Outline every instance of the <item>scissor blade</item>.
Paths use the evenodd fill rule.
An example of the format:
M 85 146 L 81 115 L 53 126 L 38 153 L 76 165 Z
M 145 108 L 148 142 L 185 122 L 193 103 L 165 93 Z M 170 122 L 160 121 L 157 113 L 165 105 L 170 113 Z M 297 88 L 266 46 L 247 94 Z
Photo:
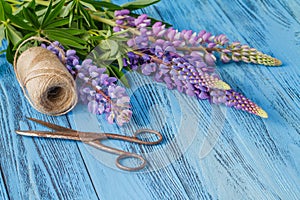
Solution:
M 51 129 L 58 131 L 76 132 L 78 132 L 74 130 L 69 128 L 64 127 L 54 124 L 40 120 L 33 118 L 27 117 L 27 119 L 35 122 Z
M 64 132 L 58 131 L 54 132 L 40 131 L 26 131 L 16 130 L 16 133 L 20 135 L 33 137 L 37 137 L 50 138 L 63 139 L 74 140 L 81 141 L 81 138 L 80 138 L 78 133 L 70 132 Z

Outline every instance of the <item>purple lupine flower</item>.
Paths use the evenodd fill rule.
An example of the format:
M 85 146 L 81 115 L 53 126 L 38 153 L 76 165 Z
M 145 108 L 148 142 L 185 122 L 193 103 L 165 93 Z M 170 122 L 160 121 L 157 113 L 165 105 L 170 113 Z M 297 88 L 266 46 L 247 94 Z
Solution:
M 117 80 L 115 77 L 109 77 L 108 74 L 105 74 L 106 68 L 100 68 L 93 64 L 93 61 L 90 59 L 85 59 L 81 65 L 76 65 L 76 69 L 78 70 L 78 77 L 81 81 L 79 88 L 79 95 L 81 99 L 84 103 L 88 104 L 88 109 L 91 113 L 98 114 L 106 114 L 106 117 L 109 123 L 115 122 L 121 126 L 125 123 L 129 122 L 131 117 L 132 113 L 130 109 L 130 99 L 126 92 L 124 88 L 115 84 Z
M 81 101 L 86 104 L 90 113 L 97 114 L 106 114 L 109 123 L 116 123 L 121 126 L 125 123 L 129 122 L 132 115 L 132 111 L 130 109 L 130 98 L 126 93 L 124 88 L 115 84 L 117 80 L 115 77 L 109 77 L 108 74 L 105 74 L 106 69 L 97 67 L 91 59 L 85 59 L 80 65 L 79 60 L 75 50 L 67 50 L 65 53 L 64 49 L 59 42 L 56 41 L 49 45 L 41 44 L 42 48 L 46 48 L 56 54 L 60 60 L 64 63 L 66 67 L 73 76 L 77 75 L 78 79 L 82 81 L 78 91 Z M 57 49 L 60 48 L 61 50 Z
M 190 96 L 195 96 L 199 99 L 209 99 L 210 102 L 214 104 L 224 104 L 229 107 L 233 107 L 262 117 L 267 118 L 267 113 L 261 108 L 250 100 L 245 97 L 241 94 L 234 91 L 225 83 L 218 78 L 218 76 L 210 75 L 207 73 L 202 71 L 201 68 L 190 64 L 186 59 L 175 54 L 169 52 L 165 55 L 158 60 L 164 60 L 164 63 L 156 63 L 160 61 L 154 60 L 150 60 L 150 63 L 144 63 L 140 62 L 142 60 L 139 56 L 139 63 L 141 64 L 137 70 L 139 70 L 145 75 L 152 75 L 154 79 L 159 82 L 164 82 L 167 86 L 168 89 L 176 89 L 180 92 L 185 93 Z M 151 64 L 151 61 L 154 67 L 150 70 L 146 72 L 142 70 L 143 66 Z M 198 64 L 198 66 L 202 66 L 203 69 L 208 67 L 203 61 L 202 65 Z M 130 61 L 126 60 L 129 65 L 130 65 Z M 150 50 L 148 53 L 151 54 Z
M 136 63 L 139 63 L 140 68 L 137 68 L 145 75 L 153 75 L 155 80 L 161 82 L 165 83 L 169 89 L 177 88 L 178 91 L 183 92 L 191 96 L 197 96 L 202 99 L 207 96 L 208 88 L 222 89 L 226 90 L 231 88 L 228 85 L 215 76 L 211 76 L 209 73 L 202 71 L 202 68 L 195 66 L 190 63 L 184 58 L 173 52 L 164 51 L 162 47 L 158 46 L 155 49 L 145 50 L 143 52 L 148 54 L 141 56 L 137 55 L 132 52 L 129 53 L 131 57 L 127 61 L 130 66 L 133 64 L 136 70 Z M 197 65 L 203 67 L 207 66 L 202 59 L 202 63 Z M 173 49 L 167 47 L 165 49 Z
M 127 109 L 128 110 L 122 110 L 120 114 L 118 115 L 116 119 L 118 125 L 119 124 L 121 126 L 125 123 L 127 123 L 130 119 L 132 115 L 132 111 Z
M 224 104 L 229 107 L 233 107 L 267 118 L 267 114 L 258 106 L 240 94 L 230 89 L 229 85 L 222 81 L 219 76 L 215 72 L 215 67 L 216 57 L 212 53 L 218 50 L 221 50 L 229 44 L 227 37 L 223 34 L 214 36 L 210 33 L 203 30 L 198 33 L 188 30 L 179 31 L 172 28 L 168 28 L 160 22 L 156 22 L 152 27 L 148 27 L 150 23 L 146 15 L 142 15 L 135 19 L 130 18 L 130 22 L 134 21 L 134 24 L 129 25 L 128 21 L 124 20 L 122 25 L 134 27 L 140 34 L 131 36 L 127 43 L 128 46 L 136 50 L 127 54 L 127 58 L 123 60 L 125 66 L 129 66 L 134 70 L 138 70 L 143 74 L 149 76 L 153 76 L 154 80 L 160 82 L 164 82 L 169 89 L 176 89 L 180 92 L 185 93 L 190 96 L 195 96 L 200 99 L 209 99 L 210 102 L 216 104 Z M 226 48 L 227 54 L 224 51 L 221 55 L 221 59 L 225 61 L 231 61 L 229 60 L 239 61 L 240 57 L 245 60 L 239 52 L 233 52 Z M 237 101 L 231 99 L 240 97 L 242 100 Z M 122 19 L 127 19 L 129 16 L 122 16 Z
M 79 64 L 79 58 L 76 54 L 76 51 L 74 50 L 69 50 L 65 51 L 64 47 L 57 41 L 54 42 L 48 45 L 42 44 L 41 43 L 41 47 L 45 48 L 51 51 L 56 55 L 57 55 L 61 62 L 65 65 L 68 70 L 68 71 L 73 75 L 74 79 L 77 72 L 75 66 Z
M 128 41 L 129 46 L 138 49 L 143 48 L 147 48 L 147 44 L 149 43 L 149 38 L 152 37 L 152 40 L 156 40 L 162 39 L 173 43 L 174 47 L 180 47 L 184 48 L 188 51 L 192 48 L 201 50 L 202 48 L 206 49 L 210 53 L 216 52 L 220 54 L 220 58 L 225 64 L 231 60 L 237 62 L 241 61 L 249 63 L 249 62 L 271 66 L 277 66 L 281 65 L 281 61 L 277 59 L 262 53 L 253 48 L 246 45 L 241 45 L 237 42 L 230 43 L 226 35 L 222 34 L 215 36 L 208 32 L 203 30 L 198 33 L 194 32 L 191 30 L 184 30 L 180 32 L 171 27 L 172 28 L 166 28 L 166 25 L 160 22 L 154 23 L 152 27 L 149 26 L 151 21 L 147 17 L 144 13 L 136 18 L 131 17 L 128 10 L 123 10 L 119 11 L 115 11 L 116 21 L 117 25 L 121 25 L 136 28 L 140 33 Z M 118 26 L 114 28 L 115 33 L 123 29 Z
M 124 10 L 116 10 L 114 14 L 115 14 L 116 17 L 120 16 L 129 15 L 130 13 L 131 12 L 127 9 L 122 9 Z
M 116 25 L 113 29 L 115 32 L 119 32 L 120 31 L 124 29 L 120 26 L 124 26 L 135 27 L 135 20 L 137 20 L 133 17 L 129 16 L 130 12 L 129 10 L 125 9 L 121 10 L 116 10 L 114 13 L 116 20 L 117 27 Z
M 261 108 L 253 102 L 241 94 L 231 89 L 229 90 L 224 91 L 220 90 L 215 90 L 209 93 L 212 96 L 211 101 L 218 104 L 224 103 L 226 106 L 231 107 L 238 109 L 257 115 L 261 117 L 266 118 L 268 117 L 267 113 Z

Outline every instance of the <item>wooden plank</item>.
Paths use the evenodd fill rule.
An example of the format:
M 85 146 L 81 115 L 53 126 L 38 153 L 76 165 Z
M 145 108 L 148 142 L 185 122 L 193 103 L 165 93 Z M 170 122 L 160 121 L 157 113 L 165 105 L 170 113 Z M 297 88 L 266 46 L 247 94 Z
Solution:
M 134 114 L 132 123 L 122 128 L 105 124 L 105 118 L 101 118 L 99 126 L 88 117 L 82 117 L 80 111 L 74 111 L 73 116 L 78 128 L 90 128 L 101 131 L 129 133 L 133 130 L 146 126 L 161 131 L 166 139 L 162 146 L 150 148 L 143 148 L 143 152 L 157 151 L 161 153 L 155 158 L 147 158 L 160 169 L 133 174 L 129 174 L 112 169 L 114 158 L 99 152 L 86 151 L 87 146 L 80 148 L 97 191 L 103 195 L 104 199 L 116 198 L 135 199 L 170 199 L 174 198 L 183 199 L 230 199 L 234 197 L 238 199 L 296 199 L 300 192 L 299 185 L 299 160 L 296 155 L 300 153 L 299 142 L 299 90 L 297 86 L 299 70 L 296 66 L 300 58 L 296 56 L 299 52 L 298 44 L 293 42 L 294 32 L 290 33 L 293 26 L 299 27 L 298 23 L 287 10 L 283 3 L 271 2 L 267 1 L 254 3 L 242 1 L 225 2 L 221 1 L 210 2 L 206 1 L 163 1 L 158 4 L 143 11 L 151 16 L 160 17 L 181 29 L 191 28 L 195 30 L 207 29 L 217 34 L 226 33 L 232 40 L 236 39 L 249 44 L 284 61 L 284 68 L 269 68 L 261 66 L 233 63 L 226 65 L 219 63 L 219 70 L 223 78 L 236 89 L 255 101 L 269 112 L 270 118 L 265 120 L 233 109 L 213 108 L 206 102 L 199 102 L 173 91 L 164 90 L 162 85 L 153 83 L 143 84 L 145 78 L 138 76 L 132 77 L 133 85 L 138 90 L 132 92 Z M 203 158 L 199 156 L 206 138 L 213 143 L 218 140 L 213 150 Z M 137 148 L 120 143 L 123 148 L 139 150 Z M 118 192 L 109 193 L 112 187 Z M 191 122 L 181 125 L 184 120 Z M 163 164 L 167 162 L 171 162 L 167 167 Z M 187 138 L 178 136 L 183 133 Z M 170 149 L 165 149 L 169 143 Z M 181 146 L 188 145 L 186 149 Z
M 114 165 L 115 156 L 110 156 L 105 153 L 91 150 L 87 151 L 81 148 L 83 157 L 85 160 L 96 189 L 103 195 L 104 199 L 112 198 L 111 194 L 107 192 L 112 186 L 119 192 L 112 197 L 116 198 L 137 199 L 143 198 L 148 199 L 162 198 L 164 195 L 173 198 L 181 198 L 185 199 L 192 194 L 196 197 L 204 197 L 209 198 L 209 194 L 200 190 L 194 185 L 192 189 L 184 187 L 190 185 L 182 180 L 182 176 L 178 176 L 176 170 L 181 167 L 175 167 L 170 164 L 177 161 L 183 164 L 188 164 L 182 156 L 183 152 L 188 148 L 195 136 L 195 131 L 198 125 L 192 126 L 188 123 L 199 120 L 203 116 L 194 111 L 195 105 L 190 103 L 189 108 L 182 104 L 189 101 L 197 103 L 196 99 L 192 100 L 174 91 L 168 91 L 162 84 L 153 84 L 152 80 L 142 76 L 132 74 L 128 76 L 130 82 L 134 80 L 135 83 L 132 89 L 132 102 L 134 113 L 133 121 L 129 124 L 121 128 L 116 126 L 109 126 L 103 117 L 98 128 L 98 122 L 93 121 L 93 117 L 86 112 L 84 112 L 82 107 L 74 111 L 72 117 L 76 123 L 76 128 L 80 130 L 120 133 L 131 135 L 133 131 L 142 128 L 150 128 L 161 131 L 165 137 L 163 145 L 148 147 L 140 147 L 152 167 L 139 173 L 134 173 L 130 174 L 117 170 Z M 181 123 L 190 126 L 191 137 L 183 132 L 179 132 L 182 128 Z M 140 152 L 140 149 L 132 145 L 121 143 L 123 148 Z M 183 165 L 181 174 L 193 174 L 201 184 L 201 182 L 196 173 L 187 171 Z M 196 194 L 185 191 L 187 189 L 192 190 L 196 190 Z M 187 144 L 181 144 L 187 138 Z M 152 150 L 156 154 L 151 154 Z M 208 103 L 205 107 L 209 107 Z M 190 112 L 194 112 L 193 116 Z M 182 119 L 183 115 L 186 118 Z M 146 151 L 150 154 L 145 154 Z M 208 115 L 205 116 L 209 119 Z
M 2 171 L 2 167 L 0 167 L 1 172 L 0 185 L 0 199 L 6 200 L 10 199 L 8 197 L 8 195 L 5 182 L 4 177 Z
M 298 45 L 289 43 L 293 36 L 288 29 L 282 29 L 276 18 L 272 18 L 264 15 L 262 10 L 263 6 L 258 3 L 252 3 L 248 1 L 246 6 L 244 1 L 237 1 L 227 4 L 222 1 L 217 1 L 217 3 L 205 4 L 203 10 L 205 14 L 205 18 L 197 18 L 197 13 L 190 19 L 201 19 L 201 24 L 218 33 L 222 30 L 233 38 L 236 34 L 236 38 L 245 38 L 245 41 L 262 50 L 269 53 L 272 49 L 274 55 L 282 59 L 285 63 L 285 68 L 265 68 L 261 66 L 255 66 L 235 64 L 229 64 L 233 66 L 219 66 L 220 71 L 225 80 L 228 80 L 231 85 L 244 93 L 249 97 L 253 96 L 255 101 L 259 103 L 261 101 L 260 105 L 267 105 L 266 109 L 270 114 L 270 119 L 262 121 L 264 125 L 259 125 L 258 120 L 239 112 L 234 111 L 229 113 L 231 115 L 226 117 L 231 125 L 233 130 L 229 129 L 228 133 L 234 131 L 241 139 L 236 146 L 245 145 L 255 148 L 249 148 L 250 155 L 247 155 L 256 159 L 264 169 L 264 173 L 256 177 L 264 177 L 263 183 L 268 186 L 273 186 L 271 190 L 274 196 L 278 195 L 284 199 L 295 199 L 299 193 L 299 187 L 295 183 L 299 182 L 299 176 L 281 174 L 282 170 L 285 171 L 293 171 L 292 174 L 299 173 L 299 168 L 295 166 L 296 158 L 285 154 L 295 155 L 295 152 L 299 152 L 299 147 L 290 151 L 286 146 L 289 145 L 293 146 L 297 141 L 299 130 L 297 123 L 299 118 L 299 89 L 297 86 L 299 68 L 296 66 L 300 58 L 295 56 L 299 51 Z M 273 7 L 272 13 L 281 13 L 282 8 L 278 5 Z M 223 195 L 233 195 L 235 191 L 231 192 L 230 188 L 225 188 Z M 288 19 L 293 26 L 300 27 L 293 19 Z M 268 183 L 270 177 L 274 177 L 278 178 L 274 182 Z M 249 14 L 252 10 L 257 12 L 258 17 Z M 252 135 L 252 139 L 244 141 L 247 135 Z M 275 158 L 280 161 L 276 165 L 274 162 Z M 287 165 L 285 170 L 283 170 L 281 165 Z M 260 145 L 261 151 L 255 153 Z M 236 156 L 227 156 L 226 158 L 236 158 Z M 261 171 L 252 165 L 255 171 Z M 275 187 L 279 183 L 284 183 L 283 185 Z M 265 162 L 271 164 L 263 166 Z M 252 194 L 247 191 L 246 196 Z M 187 15 L 193 11 L 186 12 Z M 206 15 L 211 12 L 211 16 Z M 228 137 L 233 137 L 231 133 Z M 289 165 L 293 166 L 291 170 Z M 232 114 L 238 115 L 233 117 Z
M 33 198 L 52 199 L 225 199 L 297 199 L 300 194 L 300 161 L 298 156 L 300 152 L 299 107 L 299 73 L 300 53 L 298 1 L 243 1 L 239 0 L 229 1 L 213 1 L 187 0 L 177 1 L 165 0 L 142 12 L 169 22 L 179 29 L 208 30 L 216 34 L 226 33 L 231 40 L 239 40 L 281 59 L 284 63 L 283 67 L 275 68 L 244 64 L 231 63 L 227 65 L 218 62 L 218 69 L 224 79 L 235 89 L 243 93 L 263 107 L 269 114 L 269 119 L 261 119 L 243 112 L 223 107 L 213 107 L 206 101 L 198 101 L 174 91 L 167 90 L 164 85 L 155 83 L 144 77 L 136 74 L 129 75 L 133 88 L 127 91 L 131 94 L 134 114 L 132 122 L 122 128 L 114 125 L 108 125 L 103 117 L 99 117 L 100 125 L 80 107 L 68 116 L 72 126 L 84 130 L 112 132 L 130 135 L 135 130 L 146 127 L 161 131 L 165 139 L 162 145 L 150 147 L 138 146 L 121 142 L 108 143 L 119 146 L 123 149 L 140 153 L 148 159 L 150 167 L 142 172 L 129 173 L 118 170 L 114 165 L 116 156 L 90 148 L 82 144 L 57 140 L 53 141 L 18 137 L 13 133 L 16 128 L 41 128 L 25 121 L 24 116 L 32 116 L 64 125 L 69 125 L 66 117 L 53 118 L 44 116 L 33 111 L 24 99 L 11 70 L 1 57 L 0 79 L 1 113 L 1 160 L 2 177 L 0 198 L 23 199 Z
M 1 126 L 0 149 L 1 157 L 0 161 L 1 167 L 2 177 L 5 181 L 1 186 L 1 191 L 3 197 L 7 196 L 11 199 L 81 199 L 87 198 L 90 199 L 99 199 L 95 192 L 88 173 L 82 160 L 81 155 L 75 142 L 71 142 L 59 140 L 35 139 L 18 136 L 13 132 L 17 129 L 29 129 L 43 128 L 25 120 L 25 116 L 33 117 L 63 125 L 69 126 L 66 117 L 51 117 L 40 114 L 33 110 L 25 99 L 13 74 L 12 67 L 2 58 L 0 61 L 1 70 L 0 79 L 0 106 Z M 6 188 L 8 193 L 4 190 L 2 188 Z

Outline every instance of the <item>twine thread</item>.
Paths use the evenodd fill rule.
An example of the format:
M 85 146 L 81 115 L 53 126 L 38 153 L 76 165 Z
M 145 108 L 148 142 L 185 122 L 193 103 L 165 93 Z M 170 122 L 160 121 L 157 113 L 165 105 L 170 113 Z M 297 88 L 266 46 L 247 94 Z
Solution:
M 16 76 L 17 79 L 25 96 L 31 105 L 37 110 L 42 113 L 56 116 L 65 114 L 74 108 L 78 100 L 75 81 L 62 62 L 58 58 L 58 57 L 49 50 L 42 47 L 32 47 L 23 52 L 18 59 L 18 54 L 22 46 L 30 40 L 34 40 L 51 44 L 50 41 L 40 37 L 30 37 L 22 42 L 18 47 L 14 56 L 14 61 L 13 65 Z M 56 46 L 56 47 L 64 56 L 64 52 L 60 47 Z M 63 62 L 65 62 L 65 57 L 63 57 Z

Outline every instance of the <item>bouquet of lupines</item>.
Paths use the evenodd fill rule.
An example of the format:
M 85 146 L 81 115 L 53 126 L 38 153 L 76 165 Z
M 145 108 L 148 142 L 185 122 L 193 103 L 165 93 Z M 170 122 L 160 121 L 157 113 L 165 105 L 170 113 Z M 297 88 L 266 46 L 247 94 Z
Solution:
M 6 53 L 8 61 L 12 62 L 12 57 L 20 43 L 29 37 L 38 36 L 53 41 L 51 45 L 40 44 L 36 43 L 27 45 L 41 45 L 54 53 L 62 60 L 71 74 L 80 81 L 79 94 L 83 102 L 87 104 L 90 112 L 97 114 L 106 113 L 108 122 L 122 125 L 130 120 L 132 113 L 130 109 L 130 98 L 126 93 L 126 89 L 116 84 L 117 79 L 121 81 L 125 86 L 130 87 L 123 75 L 127 71 L 137 71 L 146 76 L 152 76 L 155 81 L 165 83 L 168 89 L 176 89 L 181 92 L 199 99 L 207 99 L 214 104 L 221 104 L 238 109 L 266 118 L 267 114 L 264 110 L 241 94 L 233 90 L 228 84 L 221 80 L 215 70 L 215 64 L 217 56 L 223 63 L 234 62 L 242 62 L 273 66 L 281 65 L 280 61 L 257 50 L 239 42 L 230 42 L 224 34 L 214 36 L 206 31 L 194 32 L 190 30 L 179 31 L 173 28 L 169 24 L 150 18 L 146 14 L 138 15 L 131 12 L 156 3 L 160 0 L 135 1 L 120 6 L 106 1 L 79 0 L 75 1 L 68 0 L 56 1 L 8 1 L 0 0 L 0 41 L 5 37 L 8 41 L 8 47 Z M 63 56 L 61 51 L 56 48 L 66 49 Z

